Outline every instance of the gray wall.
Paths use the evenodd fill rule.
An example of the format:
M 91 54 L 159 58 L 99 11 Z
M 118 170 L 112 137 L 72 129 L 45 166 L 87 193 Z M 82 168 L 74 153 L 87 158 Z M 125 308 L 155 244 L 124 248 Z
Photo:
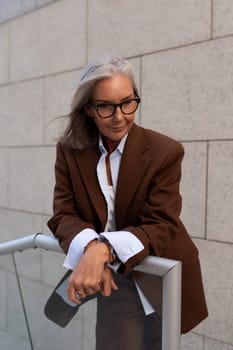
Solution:
M 233 350 L 233 304 L 232 300 L 233 280 L 232 276 L 233 236 L 232 214 L 233 200 L 233 60 L 233 2 L 229 0 L 165 0 L 161 1 L 117 0 L 61 0 L 57 1 L 14 1 L 15 6 L 9 6 L 9 2 L 0 1 L 1 10 L 5 6 L 5 12 L 1 11 L 0 40 L 0 217 L 1 226 L 0 241 L 4 241 L 39 231 L 48 232 L 45 224 L 52 211 L 53 171 L 55 151 L 53 138 L 57 136 L 64 125 L 57 121 L 50 123 L 54 118 L 69 111 L 70 100 L 78 80 L 81 68 L 93 57 L 107 53 L 115 53 L 130 59 L 134 67 L 142 99 L 142 105 L 138 120 L 140 124 L 167 134 L 181 141 L 185 148 L 186 154 L 183 166 L 182 192 L 183 196 L 183 211 L 182 218 L 199 248 L 210 316 L 190 334 L 183 337 L 181 349 L 200 350 Z M 61 273 L 62 256 L 40 252 L 28 252 L 18 258 L 17 262 L 25 288 L 26 298 L 32 299 L 31 290 L 42 305 L 45 297 Z M 19 322 L 15 328 L 14 312 L 5 305 L 13 279 L 11 264 L 7 259 L 0 258 L 0 272 L 5 289 L 1 293 L 0 331 L 25 339 L 25 331 L 18 330 Z M 63 333 L 43 323 L 43 314 L 36 310 L 33 300 L 28 305 L 29 313 L 41 315 L 41 333 L 50 331 L 58 336 L 57 344 L 61 344 L 64 335 L 75 335 L 75 324 Z M 51 348 L 46 337 L 43 344 L 39 339 L 39 334 L 34 333 L 39 350 Z M 85 331 L 85 318 L 82 326 Z

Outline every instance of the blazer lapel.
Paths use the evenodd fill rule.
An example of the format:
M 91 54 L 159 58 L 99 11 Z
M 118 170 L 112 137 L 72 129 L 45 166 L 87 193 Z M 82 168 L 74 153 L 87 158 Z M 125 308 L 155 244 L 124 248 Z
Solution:
M 124 220 L 127 214 L 127 211 L 136 192 L 139 185 L 142 180 L 147 169 L 152 159 L 145 154 L 146 149 L 148 149 L 148 145 L 146 140 L 140 128 L 136 125 L 134 125 L 128 136 L 128 137 L 122 157 L 118 178 L 118 180 L 115 203 L 115 212 L 116 218 L 117 228 L 124 226 Z
M 90 148 L 79 151 L 74 150 L 75 158 L 78 167 L 89 198 L 92 203 L 99 218 L 104 228 L 107 220 L 107 207 L 106 202 L 99 185 L 96 173 L 96 170 L 100 155 L 98 147 L 90 147 Z

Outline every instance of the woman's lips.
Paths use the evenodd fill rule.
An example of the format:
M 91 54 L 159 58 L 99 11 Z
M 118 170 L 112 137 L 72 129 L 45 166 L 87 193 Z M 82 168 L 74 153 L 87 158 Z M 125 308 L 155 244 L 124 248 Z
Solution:
M 119 126 L 121 127 L 113 127 L 112 129 L 115 131 L 120 131 L 124 130 L 124 126 Z

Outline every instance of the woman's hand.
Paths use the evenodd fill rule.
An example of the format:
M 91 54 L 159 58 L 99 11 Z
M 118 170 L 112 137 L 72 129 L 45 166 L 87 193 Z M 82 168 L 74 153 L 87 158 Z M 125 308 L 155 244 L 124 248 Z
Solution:
M 70 276 L 69 283 L 67 290 L 69 298 L 74 303 L 78 304 L 82 303 L 80 299 L 93 294 L 101 290 L 102 294 L 106 296 L 110 295 L 112 289 L 118 289 L 113 279 L 112 274 L 110 270 L 106 265 L 109 261 L 109 250 L 108 246 L 104 243 L 95 241 L 92 241 L 87 247 L 83 255 Z
M 107 266 L 105 266 L 105 267 L 101 283 L 101 292 L 103 296 L 110 296 L 112 291 L 113 290 L 117 290 L 118 288 L 113 278 L 112 274 L 112 270 Z

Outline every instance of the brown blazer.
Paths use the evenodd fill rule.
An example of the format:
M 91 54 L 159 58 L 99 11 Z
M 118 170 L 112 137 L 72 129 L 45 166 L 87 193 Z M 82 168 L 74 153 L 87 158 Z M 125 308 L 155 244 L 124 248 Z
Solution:
M 122 157 L 119 173 L 115 202 L 115 210 L 117 230 L 124 230 L 132 232 L 144 244 L 144 250 L 127 261 L 123 266 L 121 272 L 127 275 L 135 265 L 142 261 L 147 255 L 154 255 L 182 261 L 182 322 L 181 327 L 182 333 L 189 331 L 208 315 L 204 294 L 199 260 L 198 251 L 179 218 L 181 207 L 181 197 L 179 191 L 181 175 L 181 164 L 184 152 L 181 144 L 170 138 L 153 131 L 142 128 L 135 124 L 129 134 Z M 56 182 L 54 196 L 54 214 L 47 224 L 58 240 L 62 248 L 66 254 L 72 240 L 76 234 L 85 228 L 93 228 L 98 233 L 104 230 L 107 217 L 107 209 L 105 200 L 100 188 L 96 174 L 96 169 L 100 154 L 98 147 L 92 147 L 82 150 L 73 149 L 68 142 L 59 142 L 57 146 L 57 157 L 55 167 Z

